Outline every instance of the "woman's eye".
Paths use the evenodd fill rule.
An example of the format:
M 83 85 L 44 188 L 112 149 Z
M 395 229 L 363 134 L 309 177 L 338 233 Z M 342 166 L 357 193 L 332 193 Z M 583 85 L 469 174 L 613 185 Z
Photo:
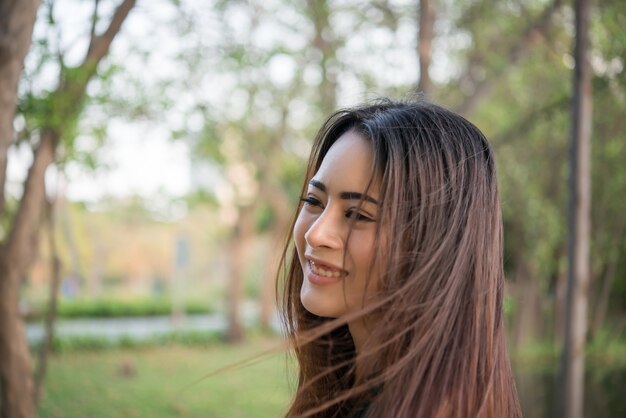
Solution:
M 300 199 L 301 201 L 305 203 L 305 205 L 308 205 L 320 207 L 322 206 L 322 202 L 320 201 L 316 198 L 312 196 L 308 196 Z
M 370 222 L 374 222 L 374 219 L 361 213 L 354 209 L 349 209 L 346 213 L 346 217 L 357 221 Z

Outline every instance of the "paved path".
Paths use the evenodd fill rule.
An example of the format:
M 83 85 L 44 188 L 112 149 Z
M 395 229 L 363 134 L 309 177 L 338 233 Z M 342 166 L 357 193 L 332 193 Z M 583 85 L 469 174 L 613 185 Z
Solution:
M 55 335 L 61 337 L 103 337 L 113 341 L 126 337 L 136 340 L 145 340 L 157 336 L 171 333 L 175 331 L 216 331 L 225 330 L 227 326 L 227 317 L 223 314 L 205 314 L 203 315 L 187 315 L 181 320 L 175 321 L 169 316 L 121 318 L 108 318 L 70 319 L 58 320 L 56 324 Z M 42 340 L 44 333 L 44 327 L 42 323 L 32 323 L 26 325 L 27 340 L 32 344 Z M 242 311 L 243 322 L 247 325 L 253 325 L 258 315 L 258 309 L 254 307 L 248 307 Z M 274 318 L 271 325 L 276 331 L 280 329 L 278 318 Z

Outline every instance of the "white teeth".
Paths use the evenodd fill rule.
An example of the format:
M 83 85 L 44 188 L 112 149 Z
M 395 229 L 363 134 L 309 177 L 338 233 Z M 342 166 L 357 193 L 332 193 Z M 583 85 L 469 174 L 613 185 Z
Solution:
M 310 261 L 311 270 L 316 274 L 320 276 L 327 277 L 338 278 L 342 276 L 342 273 L 339 271 L 334 271 L 328 270 L 316 265 L 315 264 L 314 262 Z

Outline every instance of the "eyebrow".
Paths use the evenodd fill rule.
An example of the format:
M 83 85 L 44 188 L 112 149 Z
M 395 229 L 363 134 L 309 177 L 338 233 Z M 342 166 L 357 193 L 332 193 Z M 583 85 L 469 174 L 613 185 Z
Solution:
M 378 201 L 370 196 L 368 195 L 357 192 L 342 192 L 338 195 L 341 199 L 350 200 L 364 200 L 378 205 Z M 327 189 L 326 185 L 318 180 L 313 179 L 308 183 L 312 186 L 326 193 Z

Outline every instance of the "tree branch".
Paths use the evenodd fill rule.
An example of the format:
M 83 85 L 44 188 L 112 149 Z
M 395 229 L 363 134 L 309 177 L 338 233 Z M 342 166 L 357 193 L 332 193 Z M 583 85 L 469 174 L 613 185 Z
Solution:
M 54 15 L 54 8 L 55 4 L 54 0 L 48 2 L 47 14 L 48 16 L 48 24 L 54 29 L 56 37 L 56 55 L 59 65 L 59 70 L 61 75 L 64 70 L 65 66 L 65 62 L 64 57 L 62 46 L 63 45 L 61 32 L 60 27 L 56 22 Z
M 111 43 L 120 30 L 122 25 L 136 1 L 134 0 L 124 0 L 116 10 L 105 32 L 101 35 L 97 35 L 93 34 L 87 53 L 82 63 L 77 68 L 66 68 L 55 94 L 57 101 L 56 109 L 63 115 L 62 121 L 58 127 L 55 127 L 61 137 L 66 127 L 74 122 L 81 110 L 84 96 L 86 92 L 87 85 L 96 73 L 98 65 L 103 58 L 108 54 Z
M 124 0 L 117 8 L 105 32 L 101 35 L 96 35 L 93 33 L 87 53 L 82 65 L 83 67 L 88 66 L 93 67 L 93 71 L 95 71 L 95 67 L 108 52 L 112 41 L 120 30 L 123 23 L 127 17 L 130 11 L 134 6 L 136 2 L 135 0 Z
M 135 0 L 124 0 L 122 4 L 117 8 L 106 31 L 101 36 L 97 36 L 91 40 L 91 46 L 83 63 L 77 70 L 75 78 L 66 78 L 62 80 L 54 94 L 59 100 L 57 110 L 64 121 L 61 125 L 48 126 L 42 129 L 39 145 L 36 150 L 33 163 L 28 173 L 19 207 L 9 233 L 7 245 L 11 260 L 20 260 L 20 269 L 26 268 L 30 262 L 32 250 L 31 243 L 36 236 L 36 229 L 45 198 L 44 178 L 47 167 L 54 162 L 56 148 L 67 124 L 71 122 L 80 112 L 82 99 L 85 94 L 87 84 L 95 73 L 99 62 L 108 53 L 111 43 L 119 31 L 130 10 L 135 5 Z
M 90 42 L 91 40 L 92 42 L 95 37 L 96 26 L 98 19 L 98 12 L 99 0 L 95 0 L 94 3 L 94 9 L 92 17 L 92 24 L 90 34 Z M 90 46 L 88 49 L 91 49 L 91 43 Z

